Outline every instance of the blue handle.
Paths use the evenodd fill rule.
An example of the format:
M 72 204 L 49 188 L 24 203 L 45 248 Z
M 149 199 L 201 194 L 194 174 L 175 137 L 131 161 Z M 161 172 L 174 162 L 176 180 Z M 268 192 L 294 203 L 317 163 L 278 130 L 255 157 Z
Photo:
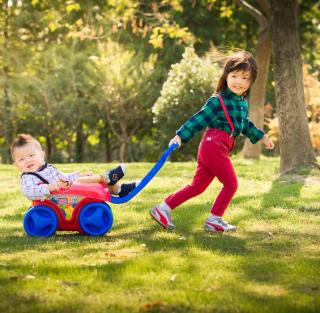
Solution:
M 111 196 L 110 201 L 111 203 L 120 204 L 124 203 L 130 200 L 146 186 L 150 181 L 158 172 L 162 167 L 166 161 L 171 152 L 180 146 L 179 145 L 175 143 L 168 147 L 154 166 L 149 172 L 141 181 L 138 186 L 127 195 L 123 197 L 119 197 Z

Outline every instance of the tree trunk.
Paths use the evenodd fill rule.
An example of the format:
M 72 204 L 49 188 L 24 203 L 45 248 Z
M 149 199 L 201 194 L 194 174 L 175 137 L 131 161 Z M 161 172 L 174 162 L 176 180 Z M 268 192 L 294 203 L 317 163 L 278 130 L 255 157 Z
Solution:
M 53 152 L 53 146 L 52 139 L 50 135 L 47 135 L 46 138 L 47 154 L 47 160 L 50 161 L 52 160 Z
M 13 132 L 11 114 L 11 101 L 9 97 L 8 86 L 8 82 L 9 70 L 7 66 L 5 66 L 4 69 L 4 116 L 5 114 L 4 123 L 4 132 L 5 144 L 4 163 L 10 163 L 10 149 L 11 143 L 13 139 Z
M 109 135 L 110 134 L 108 122 L 108 118 L 106 116 L 105 121 L 106 125 L 105 126 L 105 159 L 106 163 L 111 162 L 112 160 L 111 151 L 111 147 Z
M 3 131 L 5 142 L 5 149 L 2 158 L 3 163 L 10 163 L 10 148 L 13 138 L 13 131 L 11 114 L 12 108 L 12 104 L 9 95 L 9 68 L 6 62 L 4 56 L 3 75 L 3 97 L 4 105 L 3 116 L 4 114 L 3 121 Z M 8 2 L 6 0 L 5 5 L 5 17 L 3 33 L 4 37 L 3 47 L 6 54 L 8 50 L 9 36 L 8 31 L 9 15 L 8 10 L 9 10 L 8 6 Z
M 78 128 L 77 126 L 76 135 L 76 155 L 75 160 L 80 163 L 83 161 L 84 143 L 84 137 L 82 125 L 82 121 L 80 121 Z
M 120 143 L 119 158 L 121 163 L 125 162 L 126 158 L 125 159 L 126 151 L 126 143 L 127 142 L 123 141 Z
M 311 142 L 304 97 L 302 67 L 298 30 L 298 5 L 296 0 L 271 0 L 272 18 L 272 39 L 275 81 L 275 85 L 277 112 L 279 118 L 280 138 L 280 172 L 285 173 L 293 170 L 303 165 L 316 163 L 316 157 Z
M 259 36 L 256 48 L 256 59 L 258 67 L 258 76 L 256 81 L 251 87 L 249 103 L 250 103 L 249 110 L 249 116 L 255 124 L 255 125 L 261 129 L 263 129 L 264 119 L 264 109 L 266 88 L 268 77 L 270 59 L 271 51 L 271 41 L 270 30 L 271 29 L 267 28 L 259 34 Z M 253 145 L 248 139 L 246 139 L 242 152 L 243 157 L 248 158 L 259 158 L 261 151 L 261 143 L 259 142 Z

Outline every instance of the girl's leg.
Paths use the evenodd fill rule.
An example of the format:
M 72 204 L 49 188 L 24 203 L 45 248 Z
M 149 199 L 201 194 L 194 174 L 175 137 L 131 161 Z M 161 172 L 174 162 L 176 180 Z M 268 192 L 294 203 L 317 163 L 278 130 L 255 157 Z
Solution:
M 201 161 L 198 161 L 198 165 L 192 182 L 191 184 L 186 186 L 174 193 L 167 197 L 163 203 L 154 207 L 150 210 L 150 214 L 154 220 L 167 229 L 174 229 L 175 227 L 172 220 L 170 211 L 182 203 L 195 196 L 203 192 L 211 182 L 214 177 L 211 173 L 209 169 L 205 167 Z
M 236 174 L 230 158 L 219 159 L 219 166 L 214 169 L 215 175 L 223 185 L 223 187 L 218 196 L 215 202 L 212 207 L 211 212 L 214 215 L 219 216 L 223 216 L 226 209 L 230 202 L 238 187 L 238 182 Z
M 214 129 L 206 132 L 201 144 L 202 147 L 200 151 L 199 156 L 203 163 L 211 172 L 215 176 L 224 185 L 211 209 L 211 214 L 218 216 L 222 216 L 236 191 L 238 186 L 237 177 L 230 159 L 229 154 L 234 140 L 225 132 Z
M 191 184 L 184 187 L 167 197 L 164 201 L 172 210 L 189 199 L 198 195 L 205 191 L 208 186 L 212 181 L 214 177 L 210 169 L 205 166 L 201 160 L 199 160 L 196 171 Z
M 236 175 L 229 157 L 219 160 L 220 168 L 215 169 L 215 173 L 218 178 L 223 185 L 223 187 L 218 196 L 215 202 L 212 207 L 211 212 L 212 214 L 207 219 L 204 224 L 204 229 L 212 232 L 221 231 L 232 231 L 236 230 L 236 227 L 228 223 L 222 219 L 222 217 L 235 192 L 236 192 L 238 184 Z

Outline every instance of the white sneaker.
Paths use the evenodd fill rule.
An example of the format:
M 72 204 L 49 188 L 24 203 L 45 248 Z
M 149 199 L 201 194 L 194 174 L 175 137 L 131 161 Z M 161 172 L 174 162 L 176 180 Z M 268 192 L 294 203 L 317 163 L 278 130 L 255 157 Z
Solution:
M 152 218 L 165 228 L 168 229 L 174 229 L 175 227 L 175 225 L 173 224 L 171 215 L 169 210 L 165 210 L 161 209 L 160 208 L 158 205 L 156 206 L 150 210 L 150 214 Z
M 229 224 L 220 217 L 217 217 L 213 218 L 209 218 L 205 221 L 204 228 L 205 230 L 213 232 L 219 231 L 222 232 L 231 231 L 235 231 L 237 227 L 230 224 Z

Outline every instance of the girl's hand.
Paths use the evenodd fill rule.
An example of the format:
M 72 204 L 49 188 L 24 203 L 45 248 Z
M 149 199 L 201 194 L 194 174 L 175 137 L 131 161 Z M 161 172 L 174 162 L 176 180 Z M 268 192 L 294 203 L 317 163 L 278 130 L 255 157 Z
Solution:
M 175 143 L 179 145 L 180 148 L 181 144 L 181 138 L 177 135 L 171 139 L 169 143 L 169 147 L 170 146 Z
M 264 136 L 261 141 L 266 147 L 266 148 L 270 150 L 274 148 L 274 144 L 273 144 L 272 140 L 269 139 L 268 136 L 264 135 Z

